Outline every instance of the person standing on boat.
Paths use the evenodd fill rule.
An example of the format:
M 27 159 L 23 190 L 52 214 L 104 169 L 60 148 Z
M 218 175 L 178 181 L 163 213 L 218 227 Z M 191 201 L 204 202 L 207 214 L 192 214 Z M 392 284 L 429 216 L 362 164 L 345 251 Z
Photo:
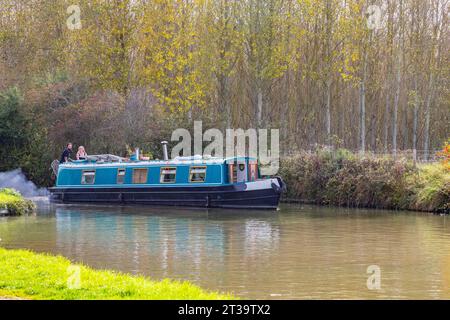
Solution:
M 76 156 L 76 159 L 79 160 L 86 160 L 87 158 L 87 154 L 84 147 L 83 146 L 79 146 L 78 149 Z
M 70 155 L 72 152 L 72 143 L 68 143 L 61 156 L 60 163 L 64 163 L 69 161 L 70 157 Z

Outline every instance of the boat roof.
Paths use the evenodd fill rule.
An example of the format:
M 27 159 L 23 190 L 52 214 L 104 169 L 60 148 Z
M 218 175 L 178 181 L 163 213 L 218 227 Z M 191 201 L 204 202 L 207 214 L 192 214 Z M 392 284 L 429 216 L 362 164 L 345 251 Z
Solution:
M 231 157 L 225 158 L 205 156 L 195 155 L 197 156 L 183 157 L 178 157 L 168 160 L 133 160 L 109 154 L 102 155 L 94 155 L 88 156 L 86 160 L 74 160 L 60 165 L 64 167 L 68 167 L 93 166 L 91 165 L 100 166 L 109 166 L 113 165 L 124 166 L 133 166 L 140 165 L 146 166 L 159 165 L 157 166 L 166 165 L 204 165 L 225 164 L 236 162 L 243 162 L 247 160 L 255 161 L 258 159 L 251 157 Z

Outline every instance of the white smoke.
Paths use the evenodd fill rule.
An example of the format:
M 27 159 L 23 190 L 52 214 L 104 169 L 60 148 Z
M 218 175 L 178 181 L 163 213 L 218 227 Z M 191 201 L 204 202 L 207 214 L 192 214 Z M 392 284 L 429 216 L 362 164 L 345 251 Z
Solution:
M 0 172 L 0 188 L 12 188 L 20 192 L 23 196 L 28 197 L 48 196 L 50 194 L 46 188 L 39 188 L 32 182 L 28 180 L 20 169 L 15 169 L 15 170 L 4 172 Z

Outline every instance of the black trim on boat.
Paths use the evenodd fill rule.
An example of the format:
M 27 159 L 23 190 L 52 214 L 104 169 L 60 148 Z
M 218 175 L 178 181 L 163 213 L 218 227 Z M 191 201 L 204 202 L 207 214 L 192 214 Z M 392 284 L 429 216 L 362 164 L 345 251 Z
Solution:
M 116 188 L 64 188 L 58 187 L 50 188 L 52 195 L 51 199 L 56 202 L 71 203 L 79 202 L 102 203 L 133 204 L 141 204 L 171 206 L 182 206 L 210 208 L 232 208 L 255 209 L 276 209 L 278 205 L 282 188 L 274 183 L 272 183 L 272 188 L 261 189 L 257 190 L 246 190 L 245 184 L 241 184 L 222 186 L 186 187 L 164 187 Z

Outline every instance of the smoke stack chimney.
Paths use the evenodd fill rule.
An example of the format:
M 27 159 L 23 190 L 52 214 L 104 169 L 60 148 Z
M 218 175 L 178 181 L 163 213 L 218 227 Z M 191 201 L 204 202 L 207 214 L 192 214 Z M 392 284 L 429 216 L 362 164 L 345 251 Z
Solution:
M 140 161 L 140 149 L 139 148 L 135 148 L 135 153 L 137 162 L 139 159 Z
M 169 160 L 168 155 L 168 151 L 167 146 L 168 142 L 167 141 L 163 141 L 161 142 L 163 149 L 163 158 L 166 162 L 167 161 Z

